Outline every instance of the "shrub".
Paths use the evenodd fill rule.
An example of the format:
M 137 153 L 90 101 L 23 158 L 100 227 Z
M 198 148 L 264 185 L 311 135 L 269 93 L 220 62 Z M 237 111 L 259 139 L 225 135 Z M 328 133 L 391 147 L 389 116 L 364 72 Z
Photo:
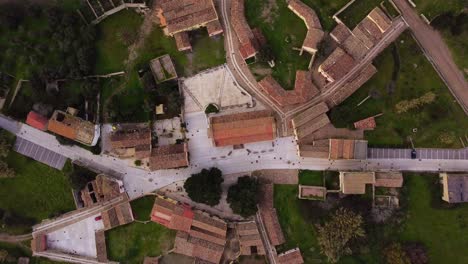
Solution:
M 239 177 L 236 184 L 231 186 L 228 191 L 227 201 L 230 205 L 234 213 L 238 214 L 244 217 L 248 217 L 254 215 L 257 211 L 258 195 L 258 191 L 259 185 L 258 180 L 249 176 L 243 176 Z
M 204 168 L 199 174 L 192 174 L 190 178 L 188 178 L 184 184 L 184 187 L 190 199 L 195 202 L 202 203 L 212 206 L 214 206 L 218 204 L 221 198 L 222 189 L 221 184 L 223 181 L 222 172 L 218 169 L 213 167 L 208 170 Z

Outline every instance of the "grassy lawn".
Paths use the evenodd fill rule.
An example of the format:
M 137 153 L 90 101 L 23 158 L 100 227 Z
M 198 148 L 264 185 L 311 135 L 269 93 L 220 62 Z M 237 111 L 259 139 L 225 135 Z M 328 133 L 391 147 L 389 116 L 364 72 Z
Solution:
M 131 205 L 132 209 L 135 219 L 142 221 L 145 221 L 150 220 L 150 217 L 153 205 L 155 200 L 155 196 L 147 196 L 131 201 Z
M 293 89 L 296 70 L 306 70 L 310 60 L 310 56 L 306 53 L 300 57 L 298 51 L 293 50 L 293 48 L 300 48 L 304 40 L 306 33 L 306 27 L 303 21 L 289 9 L 287 7 L 286 1 L 276 0 L 277 9 L 271 11 L 268 18 L 259 16 L 259 11 L 266 7 L 268 1 L 246 1 L 246 16 L 249 23 L 252 28 L 260 28 L 267 40 L 267 42 L 275 58 L 275 66 L 272 70 L 272 76 L 282 85 L 284 89 Z
M 442 0 L 413 0 L 416 5 L 417 10 L 422 13 L 430 20 L 434 19 L 438 15 L 448 12 L 452 12 L 457 13 L 461 12 L 466 4 L 466 0 L 452 0 L 448 1 Z
M 409 146 L 408 136 L 412 137 L 416 147 L 461 147 L 458 137 L 464 137 L 468 126 L 468 120 L 462 110 L 422 53 L 410 34 L 406 31 L 396 42 L 396 50 L 392 51 L 392 45 L 388 48 L 376 59 L 374 63 L 379 71 L 375 76 L 342 104 L 332 109 L 330 117 L 335 125 L 341 127 L 352 127 L 352 123 L 358 120 L 381 113 L 385 114 L 377 119 L 377 128 L 373 131 L 366 132 L 366 138 L 372 146 Z M 398 115 L 394 106 L 401 101 L 415 99 L 429 92 L 436 94 L 436 101 Z M 369 95 L 372 95 L 370 99 L 358 107 L 357 104 Z M 393 86 L 392 88 L 392 79 L 396 80 Z M 417 132 L 413 132 L 413 128 L 417 128 Z
M 65 172 L 70 169 L 71 164 L 67 164 L 63 172 L 54 169 L 25 157 L 15 152 L 11 151 L 7 158 L 8 165 L 16 171 L 16 178 L 0 179 L 0 208 L 12 211 L 22 217 L 31 218 L 37 222 L 50 217 L 56 214 L 67 212 L 75 209 L 71 191 L 71 186 Z M 4 230 L 0 228 L 1 232 L 10 232 L 19 233 L 26 232 L 29 230 Z
M 277 210 L 280 223 L 286 239 L 286 243 L 280 246 L 281 251 L 297 247 L 299 247 L 302 253 L 305 263 L 320 263 L 322 259 L 317 242 L 315 237 L 316 233 L 312 223 L 308 221 L 304 215 L 303 205 L 310 202 L 297 199 L 298 190 L 296 185 L 274 185 L 274 203 Z
M 29 244 L 28 246 L 20 244 L 9 244 L 1 242 L 0 243 L 0 250 L 5 250 L 8 252 L 8 256 L 6 261 L 1 263 L 17 263 L 17 259 L 20 257 L 29 257 L 30 259 L 30 264 L 63 264 L 66 262 L 59 262 L 53 261 L 43 258 L 39 258 L 35 257 L 31 258 L 31 253 L 29 248 Z
M 158 224 L 152 222 L 145 224 L 136 222 L 129 225 L 123 226 L 106 232 L 106 239 L 108 256 L 110 260 L 117 261 L 121 263 L 143 263 L 144 256 L 158 256 L 166 252 L 172 248 L 176 233 L 174 230 L 170 230 Z
M 321 171 L 301 170 L 299 172 L 299 184 L 303 185 L 320 186 L 324 186 L 324 181 L 323 172 Z
M 468 263 L 468 256 L 465 252 L 468 247 L 468 221 L 468 204 L 460 205 L 453 208 L 436 208 L 430 203 L 435 199 L 440 200 L 440 190 L 441 186 L 437 183 L 437 176 L 429 175 L 409 175 L 406 179 L 406 183 L 409 187 L 408 208 L 408 216 L 400 237 L 404 241 L 420 241 L 428 248 L 430 263 Z
M 97 58 L 95 70 L 97 74 L 102 74 L 124 70 L 124 62 L 128 56 L 128 48 L 136 39 L 139 28 L 143 20 L 142 16 L 131 10 L 123 10 L 107 18 L 98 25 L 98 39 L 96 44 L 97 48 Z
M 153 222 L 149 222 L 145 224 L 137 222 L 111 230 L 106 232 L 106 240 L 108 252 L 108 256 L 110 260 L 118 261 L 121 263 L 142 263 L 145 256 L 158 256 L 165 253 L 172 248 L 176 232 Z M 154 196 L 146 196 L 131 202 L 132 210 L 136 220 L 148 222 L 155 198 Z
M 225 63 L 225 59 L 224 42 L 223 37 L 210 38 L 204 28 L 199 30 L 190 32 L 193 51 L 192 53 L 187 53 L 179 52 L 176 47 L 174 38 L 165 36 L 161 28 L 155 27 L 146 41 L 142 49 L 138 51 L 139 55 L 135 63 L 137 68 L 143 68 L 147 66 L 151 60 L 165 54 L 169 54 L 175 63 L 176 69 L 179 76 L 191 76 L 203 70 L 217 66 Z

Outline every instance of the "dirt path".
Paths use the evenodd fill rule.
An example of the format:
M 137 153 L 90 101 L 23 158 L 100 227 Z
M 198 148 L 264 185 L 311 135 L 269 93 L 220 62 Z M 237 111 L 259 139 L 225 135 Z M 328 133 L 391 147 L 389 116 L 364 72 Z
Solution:
M 128 48 L 129 52 L 129 55 L 127 59 L 124 63 L 125 70 L 124 79 L 123 83 L 113 91 L 103 104 L 103 122 L 108 124 L 109 120 L 108 108 L 112 98 L 122 92 L 126 88 L 126 84 L 129 78 L 129 73 L 132 69 L 133 65 L 135 61 L 138 57 L 138 51 L 143 48 L 147 38 L 149 36 L 157 22 L 155 7 L 155 0 L 153 5 L 146 15 L 142 24 L 139 29 L 137 38 L 135 42 Z
M 1 233 L 0 236 L 0 242 L 12 243 L 16 243 L 29 240 L 32 239 L 32 234 L 16 235 L 10 235 Z

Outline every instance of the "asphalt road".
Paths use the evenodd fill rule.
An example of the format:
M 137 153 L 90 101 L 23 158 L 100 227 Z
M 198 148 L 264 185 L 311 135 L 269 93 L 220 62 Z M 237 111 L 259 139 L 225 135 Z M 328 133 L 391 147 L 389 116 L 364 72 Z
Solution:
M 422 19 L 408 3 L 407 0 L 393 0 L 393 1 L 399 9 L 404 19 L 409 26 L 416 40 L 424 52 L 426 56 L 432 64 L 440 76 L 444 81 L 467 115 L 468 113 L 468 86 L 463 73 L 454 62 L 452 55 L 448 47 L 444 41 L 440 33 L 427 24 Z

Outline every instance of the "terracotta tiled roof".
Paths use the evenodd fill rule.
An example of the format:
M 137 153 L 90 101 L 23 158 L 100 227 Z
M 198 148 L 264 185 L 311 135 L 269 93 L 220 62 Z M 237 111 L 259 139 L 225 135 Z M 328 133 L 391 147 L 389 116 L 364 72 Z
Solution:
M 158 3 L 163 12 L 162 14 L 166 21 L 169 34 L 174 34 L 183 31 L 188 31 L 203 26 L 210 22 L 218 19 L 218 16 L 212 0 L 159 0 Z
M 191 237 L 218 245 L 224 246 L 226 243 L 227 224 L 223 220 L 212 217 L 198 211 L 193 212 L 188 205 L 178 204 L 162 198 L 161 197 L 157 197 L 151 213 L 151 220 L 161 224 L 171 229 L 182 231 Z
M 45 117 L 33 111 L 30 111 L 27 116 L 26 123 L 27 124 L 35 128 L 43 131 L 47 130 L 48 119 Z
M 276 246 L 284 243 L 285 239 L 278 219 L 277 213 L 275 208 L 261 208 L 260 211 L 268 236 L 272 245 Z
M 249 222 L 243 222 L 236 224 L 236 228 L 237 234 L 240 244 L 240 249 L 241 255 L 249 255 L 254 254 L 261 255 L 265 255 L 265 251 L 264 247 L 257 225 L 255 221 Z
M 300 145 L 299 146 L 299 153 L 300 157 L 320 158 L 328 158 L 329 156 L 329 148 L 328 146 L 324 147 L 320 147 L 312 145 L 306 145 L 302 144 Z
M 159 262 L 159 257 L 145 257 L 144 260 L 143 264 L 158 264 Z
M 239 48 L 241 55 L 244 59 L 247 59 L 254 56 L 258 51 L 258 44 L 256 39 L 245 17 L 244 8 L 245 10 L 244 0 L 231 0 L 231 23 L 234 30 L 238 38 L 240 44 Z
M 302 264 L 305 262 L 304 261 L 299 248 L 296 248 L 283 253 L 277 256 L 277 263 L 280 264 Z
M 319 71 L 330 81 L 335 81 L 340 79 L 346 75 L 356 64 L 355 60 L 348 54 L 342 49 L 338 47 L 332 53 L 319 67 Z
M 189 165 L 187 144 L 183 143 L 184 144 L 169 145 L 165 146 L 161 146 L 154 148 L 152 148 L 152 152 L 150 158 L 149 164 L 150 170 L 174 169 L 176 168 L 185 167 Z
M 310 72 L 304 71 L 297 71 L 296 74 L 295 85 L 295 89 L 287 91 L 277 83 L 275 79 L 270 75 L 267 76 L 258 83 L 262 90 L 278 104 L 281 106 L 285 106 L 297 104 L 306 102 L 319 93 L 319 91 L 312 81 L 312 77 Z
M 315 53 L 318 49 L 318 47 L 324 36 L 324 32 L 320 29 L 312 28 L 308 30 L 302 46 L 304 50 L 305 50 L 310 53 Z
M 373 172 L 340 172 L 340 188 L 343 194 L 365 194 L 366 190 L 366 184 L 375 184 L 375 177 Z
M 367 155 L 367 141 L 360 140 L 340 139 L 330 139 L 330 154 L 329 158 L 334 160 L 339 159 L 366 159 Z
M 96 179 L 88 183 L 84 189 L 80 193 L 85 207 L 91 206 L 97 203 L 108 201 L 119 196 L 123 192 L 124 192 L 123 188 L 123 184 L 121 181 L 113 179 L 103 174 L 96 175 Z
M 300 140 L 316 131 L 330 123 L 330 120 L 327 115 L 323 113 L 313 119 L 309 121 L 305 124 L 299 127 L 295 127 L 294 130 L 295 135 L 297 140 Z
M 374 130 L 376 127 L 376 122 L 374 117 L 372 116 L 358 121 L 354 123 L 354 127 L 357 129 L 370 130 Z
M 259 202 L 260 212 L 264 225 L 270 241 L 272 245 L 276 246 L 281 244 L 285 242 L 284 234 L 283 234 L 278 218 L 276 210 L 273 206 L 273 184 L 263 184 L 260 189 L 260 193 L 261 197 Z
M 342 44 L 351 34 L 351 32 L 349 28 L 345 25 L 342 23 L 338 23 L 336 27 L 331 31 L 330 35 L 338 44 Z
M 223 29 L 218 19 L 214 21 L 210 22 L 206 25 L 208 33 L 210 37 L 223 33 Z
M 31 249 L 33 253 L 36 252 L 42 252 L 47 250 L 47 238 L 45 234 L 40 234 L 33 237 L 33 239 L 31 241 Z
M 399 188 L 403 186 L 403 177 L 402 173 L 398 172 L 376 172 L 375 175 L 375 187 Z
M 313 9 L 299 0 L 289 0 L 288 3 L 288 8 L 292 10 L 295 13 L 302 19 L 303 19 L 308 29 L 313 28 L 315 28 L 322 29 L 319 18 Z
M 112 148 L 130 148 L 145 145 L 151 145 L 151 130 L 148 124 L 120 124 L 120 129 L 112 133 L 110 137 L 110 141 Z
M 369 50 L 366 46 L 359 38 L 354 35 L 351 35 L 344 41 L 343 46 L 344 50 L 351 55 L 354 59 L 358 60 L 362 58 L 366 55 Z
M 178 51 L 192 50 L 192 47 L 190 43 L 189 37 L 187 32 L 180 32 L 175 34 L 174 35 L 174 39 L 175 37 L 176 44 Z
M 176 237 L 174 247 L 174 252 L 177 253 L 189 256 L 206 261 L 210 263 L 220 263 L 221 258 L 224 250 L 224 246 L 213 243 L 199 238 L 193 237 L 188 233 L 182 231 L 178 231 Z
M 364 69 L 357 73 L 353 75 L 351 79 L 346 83 L 342 84 L 340 88 L 332 95 L 328 101 L 329 105 L 334 106 L 339 104 L 354 93 L 358 89 L 374 75 L 378 71 L 372 64 L 368 64 Z
M 49 121 L 48 126 L 48 130 L 54 133 L 87 145 L 89 145 L 93 142 L 95 135 L 95 125 L 90 122 L 64 112 L 56 110 Z
M 368 15 L 368 17 L 378 26 L 381 31 L 381 32 L 385 32 L 388 28 L 390 28 L 392 22 L 388 16 L 378 7 L 375 7 Z
M 254 142 L 273 140 L 276 136 L 276 128 L 274 119 L 269 111 L 255 111 L 244 113 L 210 117 L 210 130 L 215 145 L 219 146 L 236 145 Z
M 294 127 L 298 127 L 303 125 L 307 123 L 318 116 L 325 113 L 329 110 L 328 106 L 323 102 L 320 103 L 315 105 L 309 108 L 303 112 L 299 114 L 292 119 L 292 123 Z
M 104 228 L 107 230 L 114 228 L 118 226 L 127 224 L 133 222 L 134 220 L 131 207 L 129 202 L 127 201 L 128 202 L 123 202 L 116 205 L 110 209 L 106 210 L 101 213 L 103 224 L 104 222 Z
M 321 41 L 323 39 L 324 33 L 321 26 L 320 21 L 317 15 L 314 10 L 307 5 L 302 2 L 298 0 L 288 0 L 288 8 L 291 10 L 303 20 L 308 30 L 307 34 L 302 47 L 307 51 L 313 53 L 317 51 L 318 45 Z
M 106 262 L 108 261 L 107 256 L 106 239 L 105 236 L 105 232 L 102 230 L 95 232 L 96 250 L 97 256 L 97 260 L 100 262 Z

